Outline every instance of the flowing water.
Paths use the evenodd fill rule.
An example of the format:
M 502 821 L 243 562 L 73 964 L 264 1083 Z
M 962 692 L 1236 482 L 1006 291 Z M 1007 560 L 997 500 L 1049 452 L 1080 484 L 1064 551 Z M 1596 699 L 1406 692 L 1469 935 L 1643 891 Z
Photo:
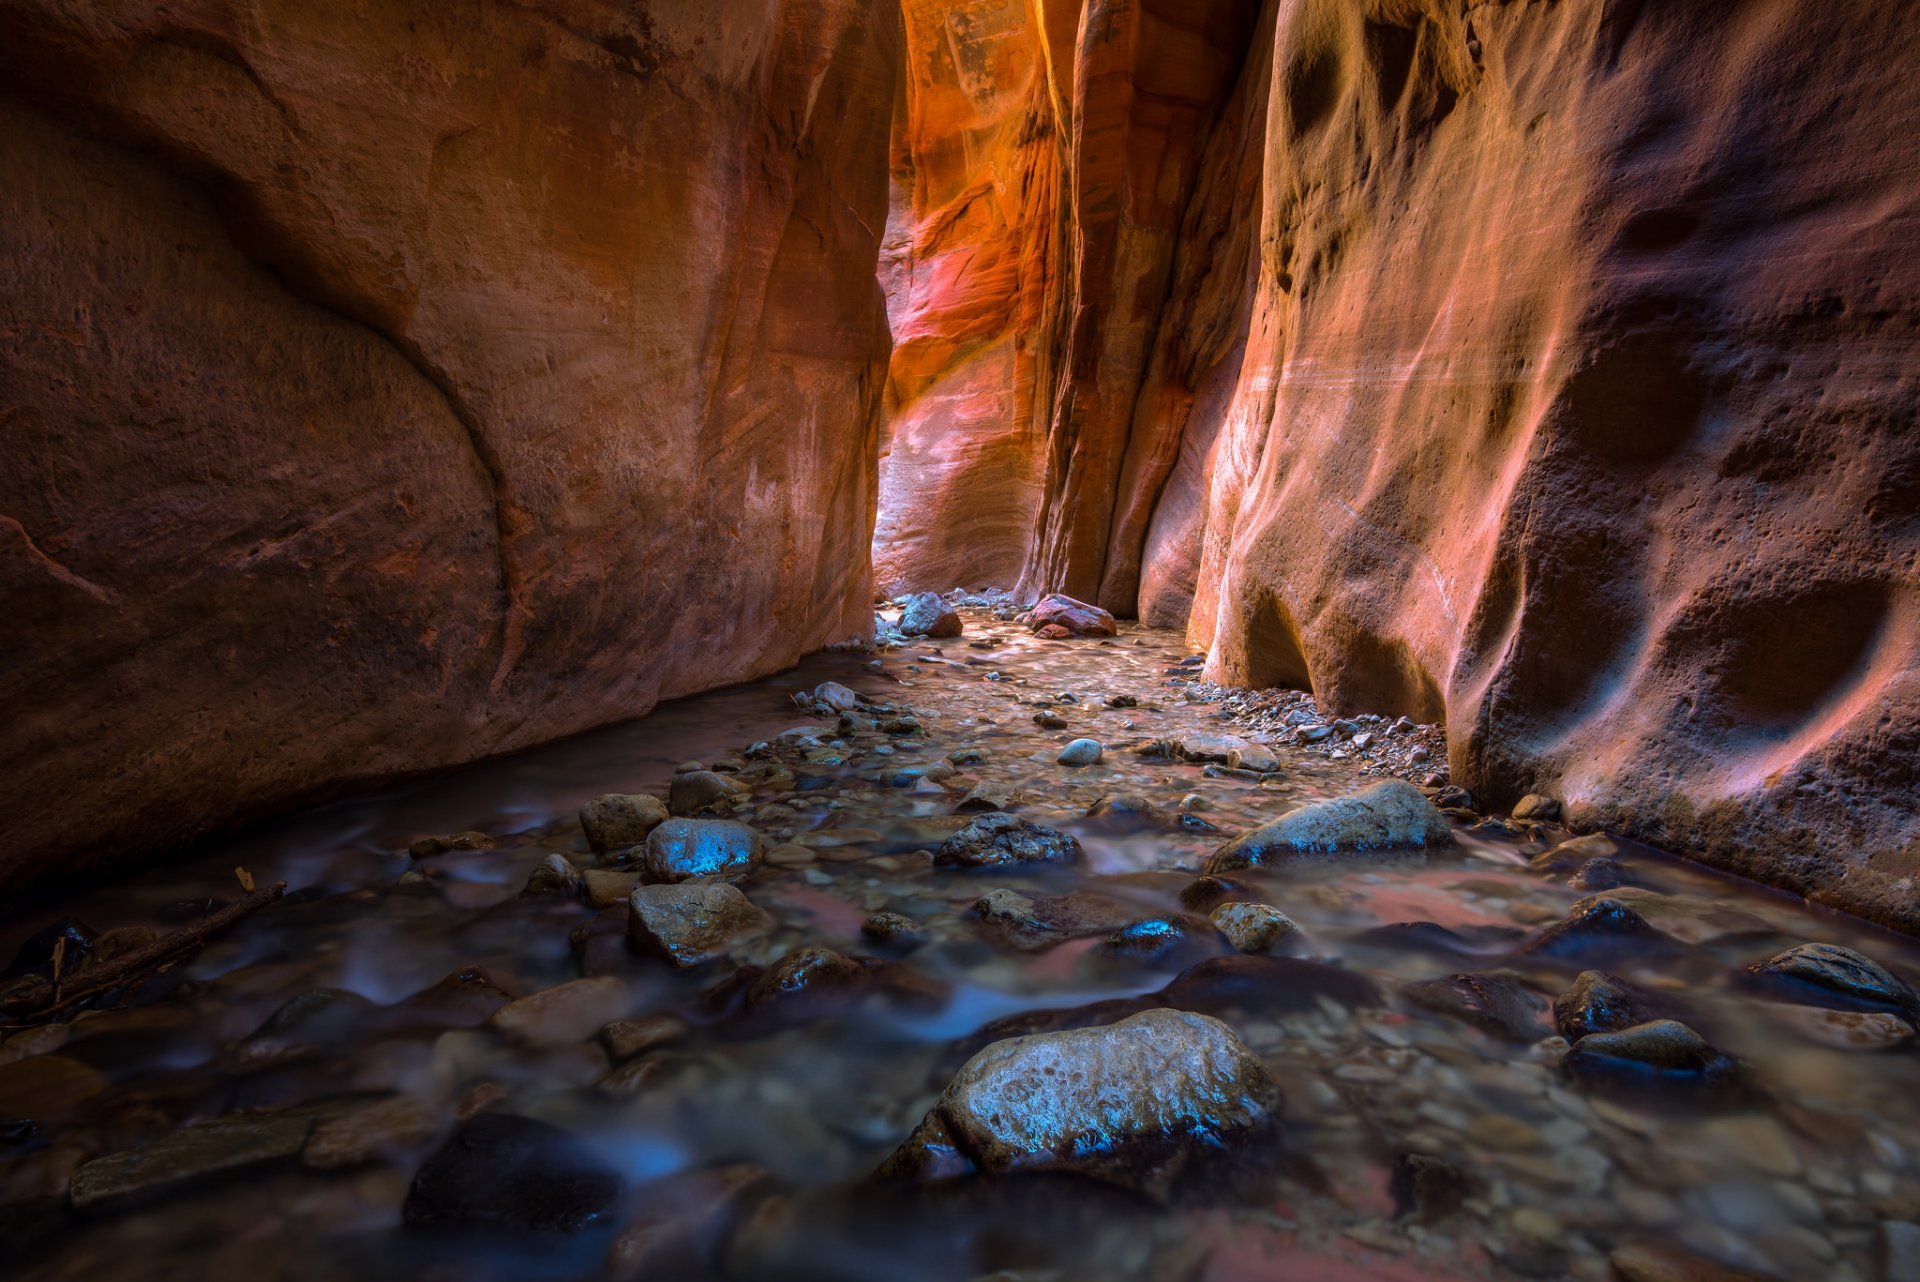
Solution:
M 1623 891 L 1660 933 L 1586 943 L 1577 955 L 1529 946 L 1591 892 L 1568 883 L 1580 860 L 1533 857 L 1570 834 L 1524 826 L 1470 830 L 1425 857 L 1359 857 L 1232 874 L 1236 894 L 1278 906 L 1300 927 L 1282 949 L 1302 965 L 1259 982 L 1188 983 L 1190 1004 L 1223 1018 L 1262 1059 L 1286 1097 L 1278 1145 L 1234 1179 L 1151 1201 L 1092 1185 L 987 1177 L 913 1195 L 868 1177 L 913 1130 L 958 1066 L 995 1033 L 1065 1027 L 1091 1002 L 1143 1003 L 1196 964 L 1231 953 L 1188 888 L 1220 843 L 1299 804 L 1351 792 L 1364 782 L 1348 764 L 1278 749 L 1281 771 L 1263 776 L 1130 752 L 1122 746 L 1224 729 L 1165 675 L 1184 654 L 1176 634 L 1126 628 L 1116 641 L 1043 642 L 974 611 L 965 637 L 883 655 L 822 655 L 779 677 L 678 702 L 641 721 L 320 810 L 0 927 L 0 956 L 57 918 L 165 931 L 238 894 L 234 867 L 291 893 L 105 1009 L 0 1042 L 0 1257 L 29 1279 L 537 1277 L 932 1278 L 1377 1278 L 1609 1277 L 1609 1253 L 1657 1242 L 1779 1279 L 1877 1279 L 1920 1212 L 1920 1097 L 1911 1042 L 1860 1050 L 1858 1016 L 1824 1016 L 1819 992 L 1756 988 L 1747 965 L 1805 941 L 1841 944 L 1920 975 L 1914 942 L 1637 846 L 1617 844 Z M 772 753 L 791 768 L 739 810 L 773 841 L 804 840 L 740 884 L 777 925 L 736 960 L 762 966 L 803 945 L 890 959 L 852 996 L 765 1019 L 743 1005 L 727 964 L 682 972 L 625 948 L 624 909 L 520 892 L 549 851 L 596 866 L 574 813 L 599 793 L 665 792 L 680 762 L 716 762 L 817 718 L 789 698 L 830 678 L 919 719 L 919 733 L 852 733 L 841 746 Z M 490 1111 L 559 1125 L 623 1180 L 618 1212 L 575 1233 L 496 1237 L 401 1226 L 410 1180 L 460 1118 Z M 1750 1072 L 1746 1090 L 1613 1091 L 1567 1074 L 1548 1001 L 1595 967 L 1656 996 Z M 964 820 L 954 803 L 974 783 L 1015 791 L 1020 816 L 1075 833 L 1086 858 L 1072 869 L 990 874 L 932 867 L 925 853 Z M 975 902 L 999 888 L 1041 896 L 1081 893 L 1079 927 L 1037 937 L 981 919 Z M 586 1012 L 507 1030 L 485 1021 L 501 999 L 603 975 Z M 92 1160 L 157 1144 L 158 1157 L 118 1196 L 71 1205 L 68 1184 Z M 222 1118 L 245 1160 L 168 1156 L 166 1137 Z M 1165 809 L 1163 823 L 1127 832 L 1085 818 L 1109 794 L 1142 794 Z M 656 1044 L 618 1063 L 598 1024 L 663 1012 Z M 312 1136 L 349 1116 L 373 1117 L 364 1151 L 322 1162 Z M 1492 1003 L 1471 1001 L 1405 987 L 1465 973 L 1511 977 Z M 926 939 L 910 949 L 863 938 L 862 921 L 883 910 L 920 922 Z M 1439 1182 L 1412 1208 L 1393 1182 L 1408 1153 L 1438 1160 Z M 409 857 L 416 836 L 485 831 L 496 848 Z M 641 1259 L 624 1224 L 681 1224 L 674 1251 Z M 1108 745 L 1095 766 L 1056 765 L 1061 743 L 1084 734 Z M 915 772 L 966 749 L 983 755 L 935 783 Z M 1168 923 L 1128 948 L 1106 941 L 1137 920 Z

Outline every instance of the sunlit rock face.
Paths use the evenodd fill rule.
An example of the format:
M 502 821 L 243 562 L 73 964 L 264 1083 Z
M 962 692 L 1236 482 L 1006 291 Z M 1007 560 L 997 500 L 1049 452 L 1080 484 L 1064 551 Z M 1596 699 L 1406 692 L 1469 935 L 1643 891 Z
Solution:
M 893 205 L 882 265 L 893 335 L 874 560 L 877 582 L 889 592 L 964 582 L 1008 586 L 1018 577 L 1039 508 L 1053 361 L 1052 336 L 1062 297 L 1063 178 L 1075 11 L 1066 4 L 1048 6 L 1068 23 L 1052 30 L 1033 0 L 904 0 L 904 72 L 892 154 Z
M 1041 338 L 1057 373 L 1023 423 L 1045 422 L 1045 483 L 1022 562 L 1029 596 L 1060 589 L 1123 613 L 1187 626 L 1224 682 L 1312 685 L 1323 707 L 1445 720 L 1454 778 L 1495 807 L 1537 790 L 1563 798 L 1576 822 L 1604 822 L 1802 891 L 1919 926 L 1920 820 L 1920 430 L 1916 430 L 1916 201 L 1906 124 L 1920 109 L 1920 87 L 1900 71 L 1920 49 L 1920 27 L 1900 5 L 1840 10 L 1806 0 L 1472 6 L 1417 0 L 1302 0 L 1170 7 L 1115 2 L 1080 6 L 1064 131 L 1062 301 Z M 965 457 L 971 422 L 922 415 L 916 432 Z M 908 99 L 905 125 L 923 151 L 940 150 Z
M 469 760 L 646 711 L 660 698 L 764 672 L 867 627 L 875 444 L 888 338 L 875 267 L 887 205 L 887 142 L 900 50 L 891 0 L 396 1 L 342 10 L 301 0 L 20 1 L 0 45 L 0 380 L 0 596 L 8 605 L 11 660 L 0 683 L 0 771 L 16 801 L 0 842 L 0 885 L 81 870 L 316 791 Z

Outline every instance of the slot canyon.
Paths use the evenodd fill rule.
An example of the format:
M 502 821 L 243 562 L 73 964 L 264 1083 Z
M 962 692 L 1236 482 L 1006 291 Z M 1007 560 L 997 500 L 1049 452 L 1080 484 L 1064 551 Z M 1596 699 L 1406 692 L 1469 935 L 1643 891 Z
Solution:
M 0 1264 L 21 1279 L 839 1279 L 1424 1282 L 1920 1282 L 1920 206 L 1920 8 L 1872 0 L 0 0 L 0 589 L 16 639 L 0 700 Z

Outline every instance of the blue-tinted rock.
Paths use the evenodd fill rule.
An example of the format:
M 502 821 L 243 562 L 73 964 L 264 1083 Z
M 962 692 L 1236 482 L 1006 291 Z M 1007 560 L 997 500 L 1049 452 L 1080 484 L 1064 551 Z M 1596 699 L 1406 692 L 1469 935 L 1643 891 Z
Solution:
M 657 883 L 678 882 L 697 877 L 735 875 L 751 871 L 762 859 L 762 841 L 756 832 L 745 824 L 729 820 L 678 818 L 668 820 L 655 827 L 647 838 L 643 867 L 647 881 Z

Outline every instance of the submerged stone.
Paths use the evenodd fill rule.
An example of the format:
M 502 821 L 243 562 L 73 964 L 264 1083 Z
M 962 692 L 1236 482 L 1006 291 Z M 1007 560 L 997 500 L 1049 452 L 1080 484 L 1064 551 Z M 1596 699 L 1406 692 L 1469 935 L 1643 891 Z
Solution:
M 75 1209 L 88 1209 L 112 1202 L 129 1201 L 169 1192 L 204 1179 L 291 1159 L 301 1151 L 311 1126 L 310 1117 L 230 1117 L 186 1127 L 130 1151 L 113 1154 L 85 1164 L 71 1178 L 69 1198 Z
M 1570 958 L 1613 953 L 1662 941 L 1666 938 L 1620 898 L 1605 895 L 1590 897 L 1574 905 L 1566 918 L 1548 927 L 1525 945 L 1522 951 L 1536 955 Z
M 1158 994 L 1164 1004 L 1184 1010 L 1212 1013 L 1232 1010 L 1279 1012 L 1316 1010 L 1323 999 L 1348 1007 L 1373 1007 L 1383 1004 L 1379 987 L 1368 976 L 1323 963 L 1294 958 L 1238 954 L 1205 960 L 1181 973 Z
M 1855 1009 L 1883 1009 L 1911 1014 L 1920 1013 L 1920 999 L 1913 987 L 1876 961 L 1850 949 L 1833 944 L 1815 943 L 1800 945 L 1748 966 L 1749 973 L 1764 981 L 1772 981 L 1784 991 L 1797 993 L 1813 1004 L 1838 1001 Z
M 640 951 L 663 958 L 684 969 L 724 957 L 732 947 L 772 930 L 772 917 L 749 901 L 736 887 L 724 882 L 699 882 L 638 887 L 629 899 L 628 937 Z
M 694 878 L 746 873 L 762 861 L 762 840 L 748 825 L 731 820 L 675 818 L 658 825 L 647 838 L 643 863 L 646 880 L 657 883 L 679 882 Z
M 587 1147 L 565 1131 L 534 1118 L 483 1112 L 467 1123 L 424 1163 L 414 1178 L 402 1208 L 402 1220 L 408 1227 L 533 1232 L 575 1232 L 606 1221 L 617 1208 L 624 1182 Z
M 582 884 L 580 872 L 561 854 L 554 852 L 547 855 L 530 873 L 523 892 L 530 896 L 574 897 L 579 894 Z
M 1548 1007 L 1547 1000 L 1515 976 L 1495 973 L 1487 974 L 1462 973 L 1442 979 L 1412 983 L 1403 986 L 1400 993 L 1414 1005 L 1456 1018 L 1495 1038 L 1528 1045 L 1550 1035 L 1543 1019 Z
M 963 1065 L 937 1104 L 908 1140 L 879 1168 L 881 1178 L 922 1181 L 1026 1172 L 1066 1173 L 1096 1179 L 1163 1199 L 1205 1166 L 1234 1158 L 1258 1158 L 1274 1142 L 1282 1100 L 1280 1092 L 1260 1060 L 1217 1020 L 1177 1011 L 1151 1009 L 1111 1025 L 1014 1038 L 989 1045 Z
M 1671 1020 L 1656 1020 L 1615 1031 L 1591 1034 L 1578 1041 L 1562 1060 L 1563 1070 L 1571 1077 L 1589 1084 L 1637 1087 L 1686 1087 L 1721 1092 L 1735 1092 L 1746 1085 L 1749 1074 L 1743 1062 L 1714 1048 L 1687 1025 Z
M 934 862 L 939 865 L 978 868 L 1005 867 L 1028 863 L 1075 863 L 1081 858 L 1081 844 L 1071 835 L 1001 812 L 993 812 L 975 819 L 943 842 L 934 853 Z
M 1333 854 L 1378 851 L 1418 851 L 1454 840 L 1448 822 L 1417 789 L 1401 780 L 1390 780 L 1348 797 L 1307 805 L 1246 834 L 1215 851 L 1206 869 L 1214 873 Z
M 1597 970 L 1586 970 L 1579 975 L 1570 989 L 1553 1002 L 1556 1028 L 1570 1042 L 1577 1042 L 1588 1034 L 1616 1031 L 1668 1017 L 1666 1004 L 1651 998 L 1612 976 Z

